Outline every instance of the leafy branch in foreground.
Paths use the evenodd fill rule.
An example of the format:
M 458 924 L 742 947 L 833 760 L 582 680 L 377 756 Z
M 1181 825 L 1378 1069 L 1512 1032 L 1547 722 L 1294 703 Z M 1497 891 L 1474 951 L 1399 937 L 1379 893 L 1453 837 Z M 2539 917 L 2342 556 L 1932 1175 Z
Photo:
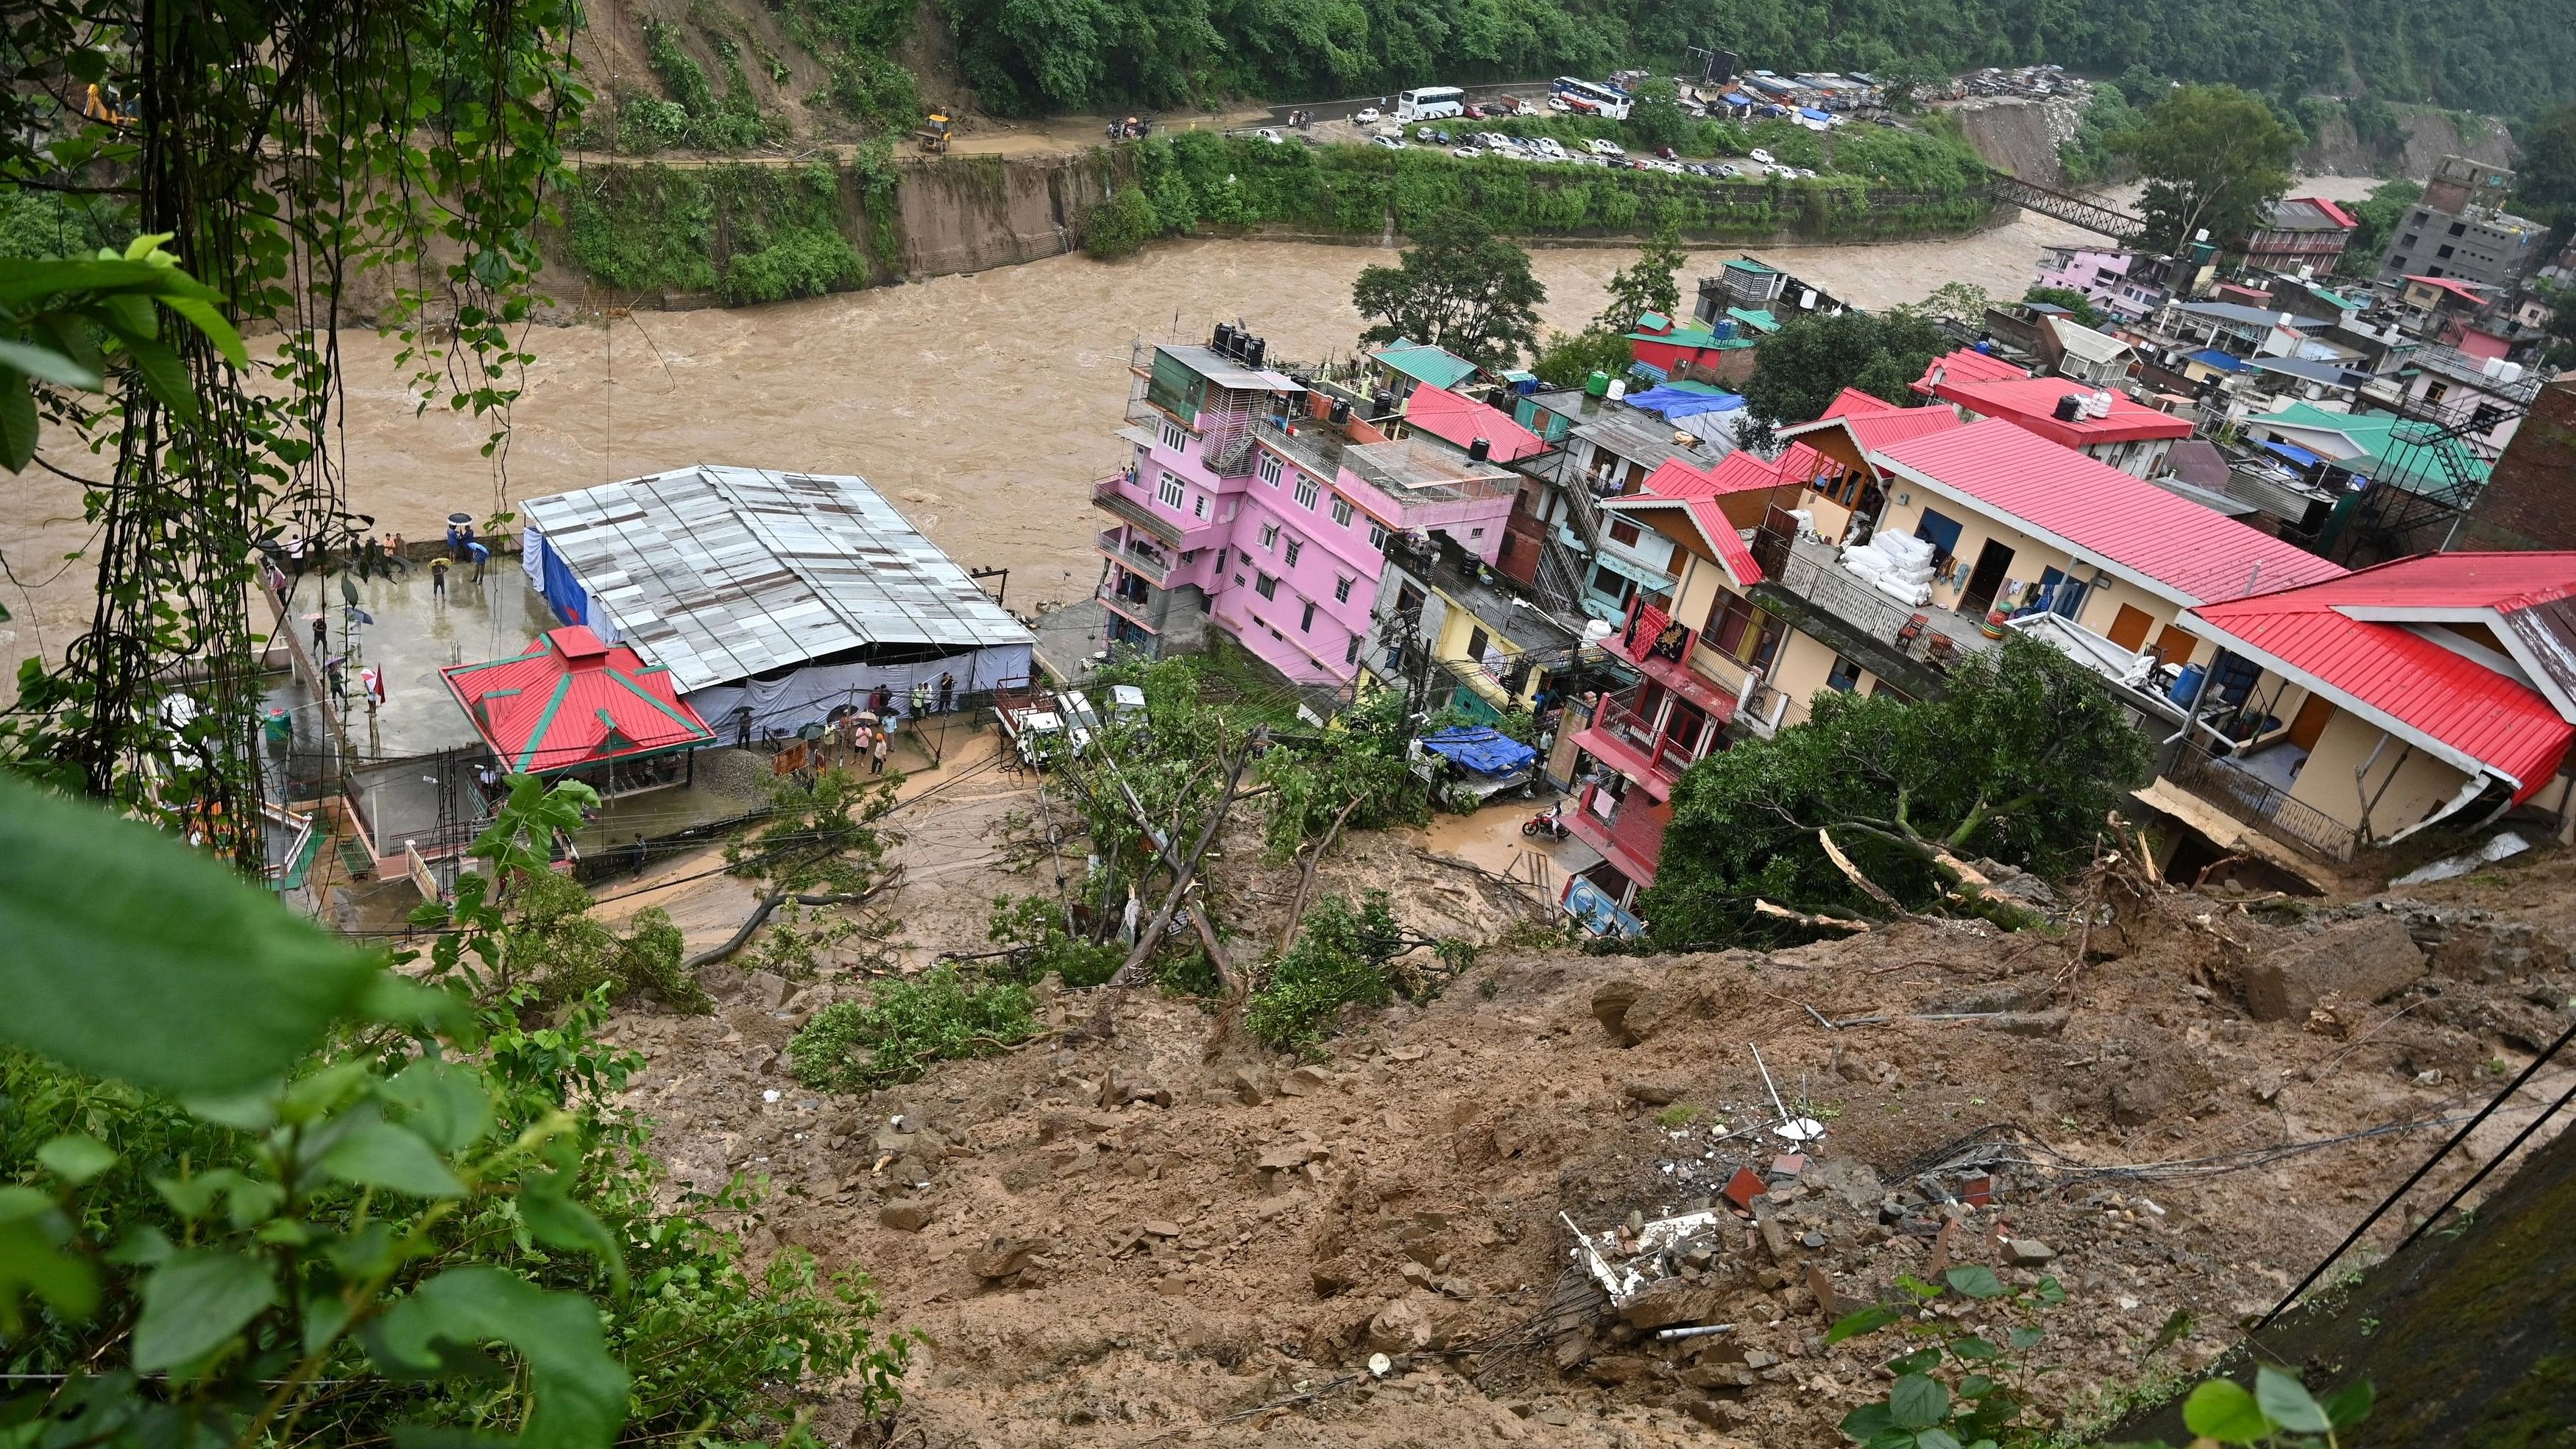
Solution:
M 203 856 L 134 823 L 0 780 L 0 928 L 24 949 L 1 955 L 0 1160 L 23 1165 L 0 1191 L 0 1336 L 11 1372 L 0 1440 L 29 1449 L 108 1443 L 508 1443 L 576 1448 L 713 1433 L 740 1439 L 794 1419 L 787 1395 L 801 1379 L 854 1380 L 866 1407 L 891 1402 L 910 1339 L 873 1330 L 878 1304 L 862 1278 L 822 1279 L 802 1255 L 782 1254 L 756 1285 L 734 1263 L 740 1244 L 696 1215 L 658 1211 L 641 1123 L 605 1104 L 641 1062 L 596 1040 L 608 986 L 543 1017 L 528 987 L 494 984 L 506 914 L 550 819 L 577 801 L 522 788 L 474 850 L 503 881 L 468 873 L 435 955 L 410 980 L 356 954 Z M 740 1213 L 752 1204 L 730 1188 L 714 1206 Z

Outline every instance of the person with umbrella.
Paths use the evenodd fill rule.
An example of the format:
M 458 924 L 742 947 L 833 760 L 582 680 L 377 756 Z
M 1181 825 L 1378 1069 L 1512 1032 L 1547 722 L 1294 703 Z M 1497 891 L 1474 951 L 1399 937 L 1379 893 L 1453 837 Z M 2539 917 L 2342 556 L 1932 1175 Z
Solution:
M 327 611 L 314 613 L 308 616 L 312 624 L 313 650 L 317 657 L 325 653 L 327 649 Z
M 443 604 L 447 597 L 447 583 L 449 571 L 452 565 L 450 557 L 442 556 L 432 560 L 430 565 L 433 599 Z
M 472 538 L 468 528 L 465 548 L 468 556 L 474 564 L 473 581 L 479 584 L 483 582 L 490 553 L 488 547 L 483 543 Z

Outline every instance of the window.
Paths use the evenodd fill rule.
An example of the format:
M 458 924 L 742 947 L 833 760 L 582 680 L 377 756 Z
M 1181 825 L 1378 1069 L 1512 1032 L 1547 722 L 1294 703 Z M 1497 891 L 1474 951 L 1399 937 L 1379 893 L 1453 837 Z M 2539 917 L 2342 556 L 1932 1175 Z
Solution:
M 1316 507 L 1319 495 L 1318 483 L 1313 478 L 1300 474 L 1294 488 L 1294 496 L 1299 506 L 1311 510 Z
M 1280 484 L 1282 470 L 1280 460 L 1274 456 L 1264 454 L 1260 459 L 1257 469 L 1258 476 L 1266 484 L 1275 488 Z
M 1177 424 L 1165 419 L 1161 425 L 1160 435 L 1162 444 L 1166 450 L 1175 453 L 1182 453 L 1186 451 L 1187 433 Z
M 1742 645 L 1758 613 L 1751 603 L 1740 595 L 1721 592 L 1708 617 L 1704 631 L 1705 640 L 1726 655 L 1739 659 L 1743 657 Z
M 1591 592 L 1608 597 L 1624 608 L 1635 585 L 1633 581 L 1605 565 L 1597 564 L 1592 574 L 1590 584 Z
M 1196 518 L 1203 519 L 1207 517 L 1209 502 L 1207 494 L 1202 493 L 1194 496 L 1192 507 L 1193 514 Z
M 2411 250 L 2418 242 L 2420 238 L 2418 233 L 2408 233 L 2402 239 L 2398 247 L 2401 252 Z
M 1222 575 L 1226 571 L 1228 559 L 1228 549 L 1221 548 L 1214 567 L 1215 574 Z
M 1296 566 L 1302 553 L 1303 544 L 1302 540 L 1292 539 L 1287 542 L 1284 558 L 1285 564 L 1290 567 Z
M 1350 526 L 1353 516 L 1353 509 L 1348 500 L 1337 494 L 1332 501 L 1331 515 L 1336 525 L 1344 527 Z
M 1359 635 L 1354 634 L 1347 643 L 1345 654 L 1345 664 L 1356 664 L 1362 641 Z
M 1299 627 L 1302 632 L 1311 632 L 1311 628 L 1315 615 L 1315 605 L 1309 600 L 1303 604 Z
M 2467 229 L 2465 222 L 2454 222 L 2449 228 L 2447 234 L 2453 237 L 2459 237 L 2464 235 Z
M 1265 550 L 1275 550 L 1279 531 L 1277 524 L 1266 523 L 1261 526 L 1259 536 L 1260 546 Z
M 1862 671 L 1860 666 L 1837 655 L 1826 681 L 1828 687 L 1841 692 L 1851 692 L 1856 689 Z
M 1355 580 L 1348 577 L 1339 577 L 1336 582 L 1335 591 L 1336 601 L 1340 603 L 1348 603 Z
M 1160 502 L 1171 510 L 1179 511 L 1184 507 L 1185 490 L 1180 480 L 1172 473 L 1165 471 L 1158 474 L 1157 495 Z
M 1482 663 L 1489 645 L 1489 636 L 1484 628 L 1480 626 L 1471 630 L 1467 645 L 1467 657 L 1470 661 Z
M 1256 571 L 1255 592 L 1265 600 L 1275 600 L 1278 580 L 1274 576 Z
M 2438 259 L 2448 260 L 2453 257 L 2455 250 L 2453 246 L 2446 244 L 2438 248 L 2436 254 Z
M 1613 541 L 1624 546 L 1633 547 L 1638 544 L 1642 536 L 1642 529 L 1635 522 L 1623 519 L 1614 519 L 1608 524 L 1607 533 Z
M 1387 530 L 1381 525 L 1373 521 L 1371 522 L 1368 535 L 1369 545 L 1373 550 L 1383 551 L 1387 544 L 1389 536 Z

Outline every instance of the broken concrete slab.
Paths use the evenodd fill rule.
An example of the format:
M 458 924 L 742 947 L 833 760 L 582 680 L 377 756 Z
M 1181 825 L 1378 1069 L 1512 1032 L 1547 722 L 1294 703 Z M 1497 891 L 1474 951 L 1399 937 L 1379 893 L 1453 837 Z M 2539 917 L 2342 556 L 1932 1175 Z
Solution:
M 2388 914 L 2376 914 L 2336 924 L 2286 945 L 2245 966 L 2241 987 L 2250 1013 L 2261 1021 L 2304 1021 L 2324 996 L 2331 992 L 2353 1001 L 2379 1001 L 2426 975 L 2426 958 L 2401 921 Z

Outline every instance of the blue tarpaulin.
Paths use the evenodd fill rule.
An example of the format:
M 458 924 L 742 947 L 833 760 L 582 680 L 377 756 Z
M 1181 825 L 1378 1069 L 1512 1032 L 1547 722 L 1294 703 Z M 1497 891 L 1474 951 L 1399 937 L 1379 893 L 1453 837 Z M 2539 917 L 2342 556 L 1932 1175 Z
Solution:
M 1645 392 L 1630 394 L 1625 400 L 1633 406 L 1657 412 L 1671 419 L 1737 409 L 1744 405 L 1742 397 L 1723 393 L 1711 394 L 1660 386 Z
M 2322 461 L 2319 455 L 2301 446 L 2278 440 L 2267 440 L 2261 445 L 2266 449 L 2302 468 L 2314 467 Z
M 1526 768 L 1536 759 L 1536 751 L 1490 727 L 1455 727 L 1421 738 L 1424 747 L 1475 773 L 1496 777 Z
M 1798 109 L 1800 115 L 1807 119 L 1822 121 L 1830 121 L 1832 118 L 1831 114 L 1825 111 L 1809 107 L 1802 107 Z

